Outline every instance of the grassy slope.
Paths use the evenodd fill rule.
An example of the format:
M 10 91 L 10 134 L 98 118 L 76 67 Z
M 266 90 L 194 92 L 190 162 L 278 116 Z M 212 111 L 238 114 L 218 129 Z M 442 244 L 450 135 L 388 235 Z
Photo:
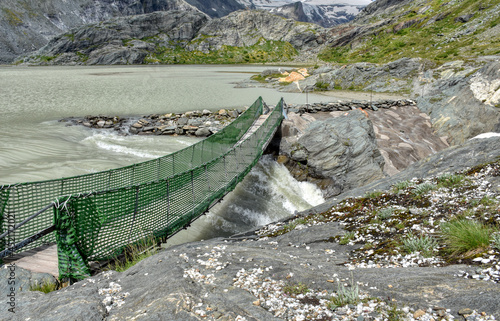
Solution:
M 157 47 L 156 51 L 147 57 L 145 63 L 178 64 L 205 64 L 203 63 L 216 64 L 247 63 L 259 63 L 285 61 L 291 60 L 298 53 L 290 43 L 281 41 L 266 40 L 262 38 L 258 43 L 252 46 L 242 47 L 228 46 L 224 46 L 219 50 L 213 50 L 206 53 L 199 51 L 188 51 L 179 46 L 175 47 L 175 49 L 163 47 Z
M 440 63 L 458 59 L 474 58 L 479 56 L 500 54 L 500 0 L 477 1 L 473 0 L 454 1 L 432 0 L 419 0 L 407 5 L 392 13 L 392 17 L 379 17 L 383 19 L 394 18 L 391 23 L 374 30 L 372 34 L 346 46 L 324 49 L 318 57 L 323 60 L 342 63 L 367 61 L 366 62 L 382 63 L 396 60 L 403 57 L 419 57 L 433 60 Z M 467 14 L 474 14 L 468 22 L 457 21 L 456 19 Z M 412 26 L 398 30 L 400 23 L 405 23 Z

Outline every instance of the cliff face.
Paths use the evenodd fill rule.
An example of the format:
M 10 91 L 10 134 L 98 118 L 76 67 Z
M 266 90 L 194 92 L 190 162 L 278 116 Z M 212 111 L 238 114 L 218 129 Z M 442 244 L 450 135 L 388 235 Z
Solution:
M 0 2 L 0 63 L 11 63 L 17 56 L 34 51 L 47 44 L 50 39 L 75 27 L 107 20 L 111 18 L 150 13 L 157 11 L 182 10 L 193 11 L 196 7 L 205 12 L 211 17 L 218 17 L 239 9 L 244 8 L 234 0 L 224 0 L 202 1 L 190 0 L 186 2 L 182 0 L 124 0 L 120 1 L 108 0 L 75 0 L 69 1 L 63 0 L 29 1 L 14 0 Z
M 96 23 L 73 29 L 69 32 L 53 38 L 46 46 L 39 50 L 38 54 L 27 59 L 29 61 L 56 64 L 66 64 L 85 63 L 90 65 L 99 64 L 138 64 L 143 63 L 145 57 L 155 49 L 155 44 L 141 40 L 145 38 L 154 38 L 164 46 L 173 46 L 187 42 L 194 38 L 198 31 L 209 19 L 206 15 L 194 9 L 190 11 L 184 11 L 175 10 L 167 12 L 156 12 L 148 14 L 116 18 L 103 22 Z
M 262 9 L 278 15 L 298 21 L 314 23 L 326 27 L 330 27 L 352 21 L 355 17 L 364 7 L 370 1 L 358 1 L 347 3 L 345 1 L 329 0 L 301 1 L 273 0 L 237 0 L 246 7 L 252 9 Z
M 279 17 L 264 11 L 239 11 L 217 20 L 213 20 L 207 23 L 200 31 L 200 33 L 192 45 L 188 46 L 193 50 L 199 50 L 203 51 L 215 49 L 219 49 L 223 46 L 251 46 L 257 43 L 262 39 L 288 42 L 297 50 L 308 48 L 316 47 L 324 41 L 322 37 L 327 30 L 313 24 L 302 24 L 292 20 Z

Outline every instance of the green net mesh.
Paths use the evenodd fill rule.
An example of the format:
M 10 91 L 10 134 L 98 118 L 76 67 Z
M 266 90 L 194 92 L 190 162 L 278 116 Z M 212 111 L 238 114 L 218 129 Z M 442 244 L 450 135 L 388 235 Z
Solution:
M 103 172 L 55 180 L 0 186 L 0 209 L 3 215 L 2 230 L 6 229 L 5 216 L 15 217 L 16 222 L 20 222 L 57 199 L 54 212 L 45 211 L 16 231 L 16 237 L 20 240 L 30 236 L 55 223 L 58 232 L 48 235 L 24 248 L 24 250 L 57 240 L 59 256 L 60 277 L 81 278 L 88 274 L 87 261 L 111 258 L 120 253 L 125 246 L 151 236 L 162 238 L 170 236 L 201 215 L 241 181 L 262 155 L 265 146 L 281 121 L 283 101 L 278 104 L 259 129 L 243 139 L 244 135 L 263 111 L 263 100 L 259 97 L 254 104 L 233 122 L 217 133 L 191 146 L 172 154 L 153 160 Z

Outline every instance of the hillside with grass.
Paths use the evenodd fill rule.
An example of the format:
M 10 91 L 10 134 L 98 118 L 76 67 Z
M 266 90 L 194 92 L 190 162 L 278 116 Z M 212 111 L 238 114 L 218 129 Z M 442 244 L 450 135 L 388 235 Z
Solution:
M 378 1 L 371 4 L 355 19 L 353 24 L 339 26 L 330 31 L 333 35 L 317 57 L 321 60 L 331 62 L 345 63 L 362 62 L 385 63 L 405 57 L 410 58 L 423 58 L 440 63 L 460 59 L 473 59 L 481 56 L 496 55 L 500 54 L 500 1 L 494 0 L 476 1 L 472 0 L 456 1 L 430 0 L 419 0 L 415 1 L 404 1 L 376 9 L 384 1 Z

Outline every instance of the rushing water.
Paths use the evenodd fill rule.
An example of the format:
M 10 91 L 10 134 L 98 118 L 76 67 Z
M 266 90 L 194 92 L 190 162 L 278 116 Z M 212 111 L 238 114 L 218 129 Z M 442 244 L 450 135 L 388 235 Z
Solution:
M 125 116 L 207 109 L 238 108 L 251 105 L 260 95 L 270 105 L 275 105 L 282 96 L 289 103 L 305 103 L 305 94 L 284 94 L 271 89 L 254 88 L 248 89 L 234 88 L 234 82 L 240 81 L 267 68 L 261 66 L 108 66 L 104 67 L 0 67 L 0 126 L 2 133 L 0 140 L 0 185 L 72 176 L 119 167 L 155 158 L 175 151 L 196 142 L 197 138 L 160 136 L 120 136 L 110 130 L 98 130 L 77 126 L 67 126 L 57 120 L 71 116 L 98 115 Z M 293 180 L 285 168 L 265 156 L 243 182 L 218 205 L 186 231 L 179 234 L 174 242 L 207 238 L 219 235 L 227 235 L 261 225 L 322 202 L 321 194 L 314 186 Z M 309 94 L 308 101 L 319 101 L 325 97 Z

